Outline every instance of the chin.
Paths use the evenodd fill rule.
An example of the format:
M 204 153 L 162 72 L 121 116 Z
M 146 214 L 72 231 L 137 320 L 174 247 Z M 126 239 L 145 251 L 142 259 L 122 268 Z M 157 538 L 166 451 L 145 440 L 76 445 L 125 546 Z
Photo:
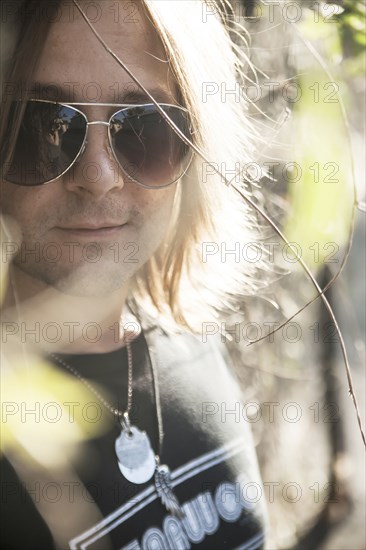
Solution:
M 138 268 L 135 264 L 125 265 L 111 264 L 113 265 L 99 264 L 92 265 L 90 263 L 74 266 L 71 271 L 69 266 L 53 266 L 53 270 L 47 265 L 43 270 L 40 264 L 36 264 L 32 266 L 27 266 L 26 274 L 39 281 L 49 287 L 53 288 L 61 293 L 69 296 L 82 297 L 99 297 L 106 296 L 117 291 L 126 285 L 136 272 Z

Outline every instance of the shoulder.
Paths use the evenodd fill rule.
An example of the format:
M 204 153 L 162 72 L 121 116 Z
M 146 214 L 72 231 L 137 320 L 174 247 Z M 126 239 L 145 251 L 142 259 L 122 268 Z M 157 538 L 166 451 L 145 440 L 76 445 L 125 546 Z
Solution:
M 235 374 L 226 348 L 219 338 L 214 337 L 204 342 L 200 336 L 184 330 L 169 332 L 164 331 L 157 327 L 144 335 L 149 349 L 150 360 L 155 368 L 159 381 L 162 396 L 167 404 L 186 411 L 195 411 L 197 416 L 202 419 L 202 415 L 205 410 L 214 410 L 217 414 L 211 416 L 211 421 L 221 423 L 220 413 L 223 403 L 226 409 L 234 409 L 240 406 L 244 399 L 242 388 Z M 227 421 L 235 424 L 235 417 Z
M 156 326 L 144 331 L 150 354 L 158 359 L 162 366 L 173 365 L 182 369 L 190 370 L 194 369 L 201 372 L 206 374 L 227 375 L 232 371 L 230 357 L 225 345 L 221 340 L 220 335 L 216 335 L 209 338 L 204 339 L 202 335 L 193 333 L 181 328 L 174 327 L 169 329 L 161 326 Z

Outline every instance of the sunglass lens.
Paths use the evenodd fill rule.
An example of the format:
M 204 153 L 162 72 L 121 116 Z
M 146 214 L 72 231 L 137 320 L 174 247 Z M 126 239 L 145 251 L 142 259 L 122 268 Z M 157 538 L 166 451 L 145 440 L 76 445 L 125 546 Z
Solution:
M 147 105 L 133 107 L 122 110 L 113 117 L 110 126 L 110 132 L 113 150 L 118 161 L 125 173 L 135 181 L 149 187 L 160 187 L 171 184 L 179 179 L 188 168 L 191 157 L 190 149 L 169 125 L 154 105 Z M 177 107 L 171 106 L 163 106 L 166 113 L 186 137 L 190 138 L 189 121 L 187 112 Z
M 74 109 L 56 104 L 29 101 L 24 108 L 20 102 L 13 102 L 10 119 L 15 125 L 17 120 L 21 120 L 10 162 L 8 162 L 4 172 L 4 179 L 13 183 L 28 186 L 39 185 L 53 180 L 65 172 L 73 163 L 80 152 L 85 139 L 86 129 L 86 121 L 83 115 Z M 24 109 L 23 116 L 20 110 Z

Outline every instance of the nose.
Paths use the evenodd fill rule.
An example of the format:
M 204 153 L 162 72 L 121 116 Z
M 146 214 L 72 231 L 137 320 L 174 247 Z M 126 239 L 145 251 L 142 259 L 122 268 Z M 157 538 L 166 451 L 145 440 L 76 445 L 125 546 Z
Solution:
M 84 195 L 89 194 L 96 198 L 102 197 L 112 191 L 116 191 L 122 189 L 125 182 L 121 171 L 115 159 L 111 150 L 108 138 L 108 123 L 102 122 L 92 123 L 88 123 L 86 140 L 82 151 L 72 170 L 65 177 L 65 186 L 67 190 Z

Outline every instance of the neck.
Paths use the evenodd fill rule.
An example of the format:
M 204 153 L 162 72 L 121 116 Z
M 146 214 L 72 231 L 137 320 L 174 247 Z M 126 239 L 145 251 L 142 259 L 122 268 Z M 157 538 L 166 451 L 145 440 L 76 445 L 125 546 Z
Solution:
M 47 285 L 14 268 L 8 290 L 5 297 L 2 317 L 6 321 L 7 341 L 19 339 L 25 345 L 29 344 L 47 352 L 86 353 L 101 353 L 111 351 L 120 347 L 125 344 L 127 339 L 137 335 L 137 329 L 130 325 L 129 330 L 124 333 L 123 326 L 126 322 L 126 300 L 128 289 L 126 285 L 116 291 L 106 295 L 98 296 L 71 296 L 63 293 L 54 288 Z

